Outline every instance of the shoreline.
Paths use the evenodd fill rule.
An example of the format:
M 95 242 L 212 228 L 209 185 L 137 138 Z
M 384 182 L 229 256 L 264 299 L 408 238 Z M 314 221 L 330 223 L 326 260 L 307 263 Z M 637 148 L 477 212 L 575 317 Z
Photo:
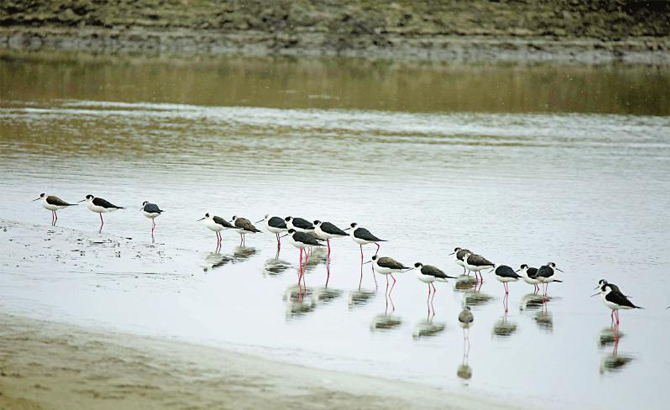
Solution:
M 458 409 L 479 409 L 493 406 L 504 409 L 520 408 L 497 398 L 454 393 L 414 383 L 311 368 L 278 362 L 246 354 L 160 338 L 105 331 L 33 319 L 0 312 L 0 408 L 11 408 L 15 410 L 42 409 L 94 409 L 211 408 L 261 408 L 271 401 L 275 409 L 313 409 L 353 407 L 363 409 L 380 409 L 396 407 L 419 409 L 447 408 Z
M 593 38 L 575 38 L 504 36 L 417 35 L 389 34 L 384 44 L 371 43 L 356 47 L 340 48 L 328 45 L 328 33 L 304 33 L 293 35 L 258 31 L 220 32 L 182 28 L 178 29 L 108 28 L 9 27 L 0 29 L 0 51 L 44 52 L 49 51 L 80 52 L 115 55 L 182 56 L 204 55 L 213 56 L 276 56 L 299 57 L 349 57 L 373 60 L 394 59 L 401 61 L 415 61 L 461 63 L 520 63 L 613 64 L 670 65 L 670 37 L 646 37 L 616 40 L 604 40 Z M 296 35 L 300 38 L 299 45 L 293 40 Z

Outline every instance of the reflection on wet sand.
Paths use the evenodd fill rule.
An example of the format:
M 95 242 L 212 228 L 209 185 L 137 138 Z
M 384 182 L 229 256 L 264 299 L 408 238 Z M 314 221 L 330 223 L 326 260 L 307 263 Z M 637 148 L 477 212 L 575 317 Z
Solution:
M 535 317 L 535 321 L 540 329 L 545 330 L 550 332 L 553 331 L 553 317 L 552 313 L 547 310 L 546 303 L 544 308 L 538 312 Z
M 619 342 L 623 335 L 622 333 L 618 331 L 618 327 L 609 327 L 602 330 L 600 334 L 599 341 L 600 347 L 605 347 L 609 345 L 613 345 L 612 353 L 606 355 L 601 359 L 600 370 L 600 374 L 611 373 L 615 373 L 620 371 L 636 358 L 630 355 L 618 354 L 618 348 Z
M 212 269 L 216 268 L 221 267 L 233 261 L 233 257 L 227 255 L 223 255 L 217 252 L 210 252 L 205 258 L 203 265 L 203 270 L 206 272 Z
M 371 290 L 361 289 L 359 288 L 358 290 L 354 290 L 350 291 L 349 295 L 349 299 L 348 305 L 350 309 L 356 306 L 363 306 L 370 302 L 376 296 L 376 292 Z
M 304 265 L 304 269 L 307 271 L 313 270 L 315 268 L 320 264 L 326 262 L 326 252 L 321 248 L 314 248 L 309 254 L 308 258 Z

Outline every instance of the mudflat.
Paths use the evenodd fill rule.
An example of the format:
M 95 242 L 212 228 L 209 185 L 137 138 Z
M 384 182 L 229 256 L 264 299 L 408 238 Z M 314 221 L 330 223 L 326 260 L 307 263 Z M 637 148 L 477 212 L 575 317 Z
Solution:
M 403 408 L 422 409 L 443 409 L 518 408 L 494 399 L 450 393 L 423 385 L 332 371 L 327 371 L 276 362 L 240 353 L 163 339 L 87 329 L 75 326 L 35 320 L 2 312 L 0 316 L 0 409 L 24 410 L 33 409 L 243 409 L 315 409 L 338 408 L 373 409 Z

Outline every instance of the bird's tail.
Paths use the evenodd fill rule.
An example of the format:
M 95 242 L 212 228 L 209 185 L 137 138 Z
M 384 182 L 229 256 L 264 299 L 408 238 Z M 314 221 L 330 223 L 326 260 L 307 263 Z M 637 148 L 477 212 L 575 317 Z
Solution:
M 644 309 L 644 307 L 639 306 L 635 306 L 636 309 Z
M 75 206 L 79 204 L 76 203 L 70 203 L 66 204 L 66 206 Z
M 562 280 L 558 280 L 554 279 L 553 283 L 554 282 L 562 283 L 563 281 Z
M 121 207 L 117 206 L 116 209 L 125 209 L 125 207 Z

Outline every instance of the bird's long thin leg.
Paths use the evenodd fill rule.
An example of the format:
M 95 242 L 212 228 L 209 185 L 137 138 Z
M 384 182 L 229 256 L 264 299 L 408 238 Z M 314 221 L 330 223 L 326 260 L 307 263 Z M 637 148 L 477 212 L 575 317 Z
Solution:
M 100 225 L 99 233 L 101 233 L 104 226 L 104 220 L 102 214 L 103 213 L 99 213 L 100 218 L 101 222 L 101 227 Z
M 52 215 L 51 226 L 54 226 L 54 211 L 52 211 Z
M 54 211 L 54 215 L 55 219 L 54 222 L 54 226 L 56 226 L 58 220 L 57 211 Z
M 325 286 L 326 289 L 328 286 L 330 275 L 330 259 L 327 259 L 326 263 L 327 273 L 327 278 Z
M 358 246 L 360 246 L 361 260 L 361 265 L 363 262 L 363 258 L 364 258 L 362 245 L 362 244 Z
M 377 243 L 374 244 L 377 246 L 377 251 L 376 249 L 375 255 L 377 255 L 380 249 L 380 245 Z
M 430 307 L 430 303 L 431 289 L 430 283 L 427 283 L 428 287 L 427 304 L 427 314 L 428 318 L 430 315 L 430 311 L 431 311 Z
M 393 286 L 392 284 L 391 289 L 389 293 L 390 294 L 392 292 L 395 285 L 397 281 L 393 275 L 394 274 L 390 274 L 390 275 L 393 280 Z
M 327 258 L 331 257 L 330 256 L 331 251 L 329 239 L 327 239 L 327 248 L 328 246 Z

